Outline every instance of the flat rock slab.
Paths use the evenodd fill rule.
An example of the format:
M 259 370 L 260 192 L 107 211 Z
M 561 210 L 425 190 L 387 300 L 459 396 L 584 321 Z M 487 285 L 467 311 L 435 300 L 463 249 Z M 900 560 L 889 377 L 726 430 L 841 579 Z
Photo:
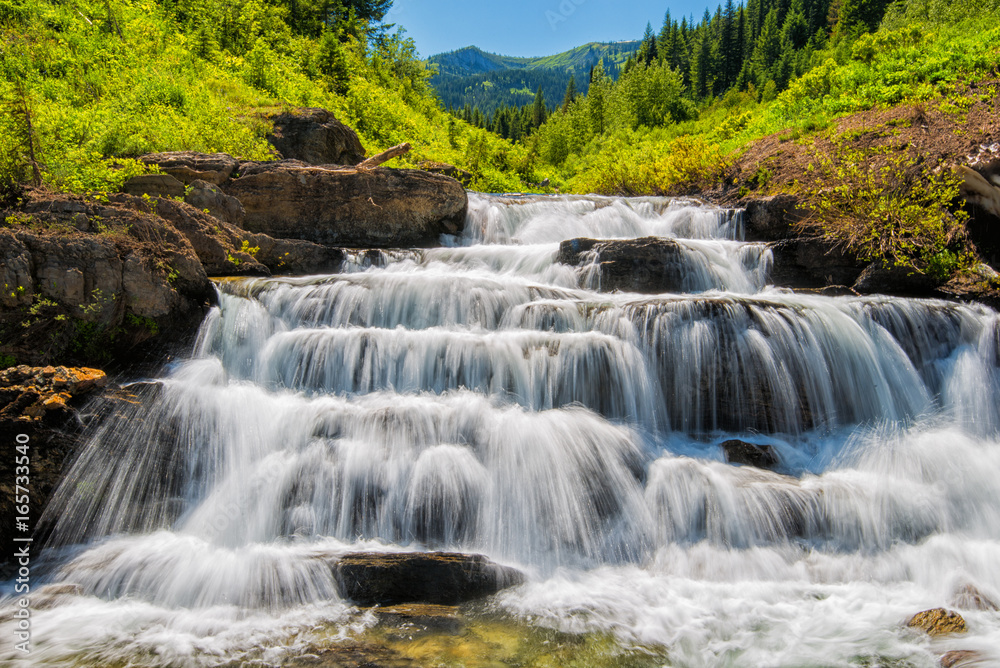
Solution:
M 504 588 L 522 583 L 524 575 L 515 569 L 498 565 L 481 555 L 436 552 L 432 553 L 351 553 L 343 556 L 333 567 L 342 596 L 361 605 L 398 605 L 404 603 L 426 603 L 442 605 L 453 605 L 496 593 Z
M 266 171 L 252 173 L 226 183 L 224 190 L 242 203 L 246 213 L 245 229 L 280 238 L 300 239 L 326 245 L 359 248 L 386 247 L 424 247 L 438 244 L 441 233 L 458 233 L 464 224 L 468 203 L 466 191 L 455 179 L 418 170 L 380 168 L 367 170 L 290 166 L 272 166 Z

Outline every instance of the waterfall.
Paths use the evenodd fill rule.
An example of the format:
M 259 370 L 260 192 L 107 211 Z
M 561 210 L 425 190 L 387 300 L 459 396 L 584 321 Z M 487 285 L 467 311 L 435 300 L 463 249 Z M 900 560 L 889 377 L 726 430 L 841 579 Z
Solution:
M 192 354 L 140 392 L 145 399 L 94 429 L 46 513 L 51 582 L 77 584 L 83 593 L 36 615 L 42 661 L 90 660 L 155 665 L 164 655 L 178 665 L 201 665 L 279 640 L 300 624 L 345 621 L 351 608 L 339 598 L 328 562 L 347 551 L 444 549 L 481 553 L 529 572 L 529 583 L 498 596 L 496 605 L 556 629 L 611 632 L 623 642 L 664 648 L 677 665 L 858 665 L 866 657 L 931 666 L 926 643 L 899 627 L 906 614 L 946 604 L 951 589 L 967 581 L 989 594 L 1000 587 L 1000 316 L 989 308 L 933 300 L 805 295 L 767 286 L 770 250 L 742 240 L 742 215 L 687 199 L 472 195 L 466 228 L 434 249 L 354 253 L 338 275 L 224 280 Z M 599 291 L 601 266 L 558 264 L 559 242 L 578 237 L 625 239 L 647 236 L 676 240 L 685 264 L 684 292 L 654 295 Z M 719 444 L 733 438 L 771 447 L 779 460 L 773 471 L 727 463 Z M 971 611 L 970 645 L 985 652 L 1000 645 L 1000 617 Z M 66 625 L 75 615 L 93 622 Z

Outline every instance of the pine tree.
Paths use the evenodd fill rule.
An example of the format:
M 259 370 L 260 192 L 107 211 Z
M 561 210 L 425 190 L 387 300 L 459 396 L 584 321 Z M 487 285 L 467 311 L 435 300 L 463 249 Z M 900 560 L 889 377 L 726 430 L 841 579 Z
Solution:
M 568 83 L 562 107 L 563 111 L 567 111 L 570 105 L 575 101 L 577 93 L 575 80 L 575 76 L 572 75 Z
M 532 119 L 534 129 L 539 127 L 546 121 L 547 113 L 543 92 L 541 86 L 539 86 L 536 93 L 533 106 L 533 115 Z

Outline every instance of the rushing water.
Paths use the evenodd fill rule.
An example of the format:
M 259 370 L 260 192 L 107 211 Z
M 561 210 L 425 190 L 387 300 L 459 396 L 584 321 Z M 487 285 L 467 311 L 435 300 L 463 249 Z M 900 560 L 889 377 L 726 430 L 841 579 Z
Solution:
M 298 628 L 353 619 L 337 594 L 327 560 L 356 549 L 449 549 L 483 553 L 527 571 L 529 582 L 497 597 L 500 608 L 566 632 L 610 632 L 624 645 L 661 648 L 675 666 L 932 666 L 949 649 L 969 649 L 1000 662 L 1000 613 L 962 609 L 971 630 L 964 636 L 933 641 L 902 626 L 913 612 L 948 605 L 965 584 L 1000 600 L 1000 316 L 986 308 L 925 300 L 818 297 L 766 287 L 771 253 L 762 245 L 742 243 L 740 215 L 680 199 L 506 198 L 472 194 L 465 234 L 431 250 L 359 254 L 337 275 L 222 282 L 219 305 L 204 323 L 192 358 L 175 366 L 132 414 L 106 421 L 94 435 L 46 514 L 55 524 L 48 553 L 49 581 L 80 586 L 35 612 L 32 665 L 119 661 L 139 665 L 210 665 L 254 652 L 276 664 Z M 677 238 L 689 267 L 686 294 L 600 294 L 599 266 L 569 267 L 554 262 L 560 240 L 577 237 L 630 238 L 654 235 Z M 781 461 L 774 472 L 727 464 L 718 444 L 732 437 L 772 446 Z M 0 660 L 19 660 L 5 645 Z

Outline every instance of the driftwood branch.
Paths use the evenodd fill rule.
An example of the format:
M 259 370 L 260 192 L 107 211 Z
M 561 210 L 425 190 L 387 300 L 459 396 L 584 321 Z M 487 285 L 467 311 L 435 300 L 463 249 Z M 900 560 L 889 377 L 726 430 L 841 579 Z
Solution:
M 407 154 L 411 149 L 410 143 L 403 143 L 367 159 L 355 166 L 356 170 L 370 170 L 392 159 Z

